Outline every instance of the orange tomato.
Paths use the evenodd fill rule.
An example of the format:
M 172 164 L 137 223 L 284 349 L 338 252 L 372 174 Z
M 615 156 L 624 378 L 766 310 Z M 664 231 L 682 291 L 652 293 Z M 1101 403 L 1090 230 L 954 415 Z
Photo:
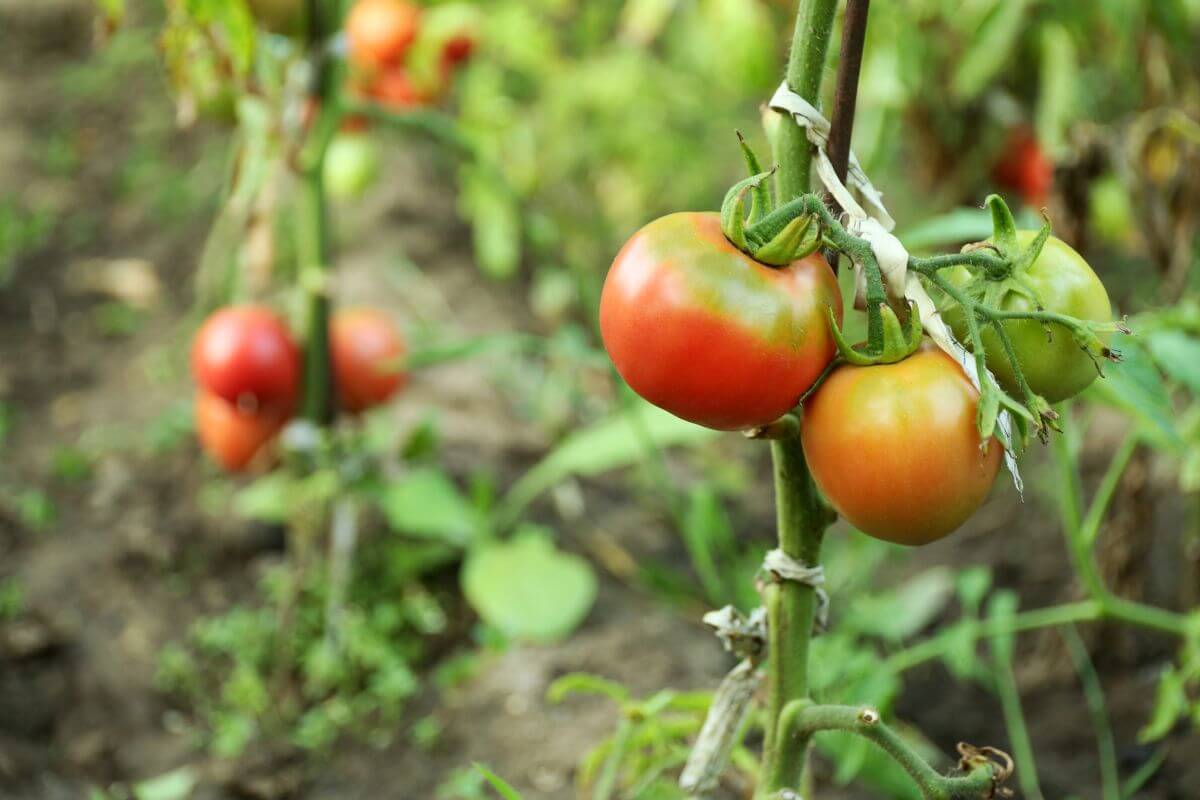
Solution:
M 345 310 L 335 314 L 330 324 L 330 353 L 335 383 L 341 408 L 352 413 L 361 411 L 385 402 L 405 385 L 408 377 L 401 368 L 401 362 L 407 351 L 403 338 L 388 316 L 376 309 L 360 308 Z
M 1000 466 L 1003 447 L 993 438 L 983 453 L 975 421 L 979 393 L 956 362 L 927 340 L 915 354 L 896 364 L 861 367 L 846 365 L 836 368 L 806 401 L 801 429 L 804 449 L 814 480 L 836 510 L 854 526 L 873 537 L 907 545 L 927 544 L 954 531 L 984 502 Z
M 202 449 L 221 466 L 228 471 L 235 472 L 244 470 L 265 445 L 273 439 L 286 422 L 289 415 L 277 407 L 266 406 L 254 411 L 244 411 L 216 394 L 201 390 L 196 399 L 195 414 L 196 430 Z
M 404 0 L 358 0 L 351 9 L 345 21 L 349 58 L 353 64 L 370 72 L 400 63 L 418 33 L 420 18 L 420 7 Z

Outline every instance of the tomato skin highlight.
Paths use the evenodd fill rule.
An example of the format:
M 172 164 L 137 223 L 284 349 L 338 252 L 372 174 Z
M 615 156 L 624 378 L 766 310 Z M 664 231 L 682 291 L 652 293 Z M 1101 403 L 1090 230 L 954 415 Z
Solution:
M 417 36 L 420 18 L 420 7 L 404 0 L 358 0 L 347 15 L 345 25 L 350 60 L 357 66 L 369 72 L 399 63 Z
M 227 471 L 238 472 L 245 470 L 264 445 L 273 439 L 287 421 L 289 415 L 277 407 L 263 407 L 254 412 L 246 412 L 217 395 L 201 390 L 197 395 L 195 407 L 195 420 L 197 435 L 203 450 L 217 463 Z
M 218 310 L 207 319 L 195 336 L 191 351 L 191 364 L 194 377 L 203 388 L 233 404 L 247 395 L 260 405 L 278 405 L 290 407 L 295 403 L 299 387 L 301 368 L 300 351 L 283 321 L 268 308 L 257 306 L 235 306 Z
M 803 448 L 815 482 L 836 510 L 855 527 L 873 537 L 905 545 L 922 545 L 942 538 L 963 524 L 985 500 L 1002 461 L 1002 445 L 993 438 L 982 454 L 975 418 L 979 394 L 956 362 L 927 340 L 915 354 L 895 364 L 860 367 L 844 365 L 833 370 L 818 389 L 806 399 L 801 430 Z
M 818 253 L 782 268 L 767 267 L 742 253 L 724 237 L 717 213 L 673 213 L 647 224 L 630 239 L 617 256 L 605 280 L 600 307 L 600 328 L 606 349 L 621 376 L 642 398 L 682 418 L 717 430 L 738 430 L 768 424 L 792 409 L 833 358 L 837 349 L 828 325 L 826 308 L 830 306 L 840 324 L 843 305 L 835 275 Z
M 1069 330 L 1055 323 L 1049 324 L 1050 340 L 1042 323 L 1030 320 L 1006 320 L 1002 324 L 1011 341 L 1023 374 L 1033 391 L 1052 403 L 1059 402 L 1080 393 L 1097 378 L 1099 373 L 1092 359 L 1075 341 Z M 1045 310 L 1096 322 L 1110 322 L 1112 318 L 1111 304 L 1102 282 L 1083 258 L 1063 241 L 1051 236 L 1037 259 L 1024 275 Z M 981 332 L 987 364 L 1003 388 L 1018 399 L 1021 395 L 1011 364 L 993 328 L 987 325 Z M 970 347 L 966 322 L 959 306 L 953 305 L 943 315 L 959 340 Z M 1035 307 L 1028 299 L 1014 292 L 1008 292 L 1000 303 L 1002 310 L 1032 311 Z M 971 277 L 966 268 L 959 266 L 946 271 L 946 279 L 958 286 L 965 286 Z M 1033 231 L 1017 231 L 1018 241 L 1022 247 L 1028 246 L 1037 234 Z M 1107 344 L 1110 334 L 1104 333 L 1099 335 Z
M 356 413 L 385 402 L 403 388 L 407 381 L 407 376 L 398 366 L 408 350 L 400 333 L 387 315 L 378 310 L 366 308 L 344 310 L 335 314 L 330 324 L 330 353 L 335 383 L 341 408 L 346 411 Z

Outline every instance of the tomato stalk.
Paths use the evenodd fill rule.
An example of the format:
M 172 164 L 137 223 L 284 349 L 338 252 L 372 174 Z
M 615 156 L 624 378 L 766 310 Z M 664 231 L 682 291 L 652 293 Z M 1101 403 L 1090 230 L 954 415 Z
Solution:
M 791 703 L 809 698 L 808 652 L 814 630 L 817 598 L 814 586 L 788 581 L 769 585 L 765 590 L 768 616 L 768 695 L 763 762 L 757 797 L 770 798 L 785 789 L 798 789 L 803 783 L 810 737 L 803 735 L 789 736 L 782 726 L 783 710 Z M 820 497 L 807 465 L 799 435 L 771 441 L 775 488 L 779 547 L 788 556 L 810 566 L 819 566 L 821 540 L 833 517 Z M 818 103 L 827 51 L 837 7 L 837 0 L 800 0 L 786 78 L 789 87 L 814 105 Z M 782 203 L 805 194 L 810 190 L 811 150 L 804 131 L 788 119 L 775 139 L 776 193 Z

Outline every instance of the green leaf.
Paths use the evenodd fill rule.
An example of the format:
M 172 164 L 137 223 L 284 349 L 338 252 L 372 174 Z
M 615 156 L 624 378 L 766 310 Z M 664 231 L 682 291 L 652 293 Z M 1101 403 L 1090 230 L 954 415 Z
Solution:
M 289 520 L 299 506 L 312 503 L 321 503 L 333 497 L 338 489 L 338 478 L 331 470 L 322 470 L 299 479 L 284 471 L 277 469 L 237 492 L 233 501 L 234 512 L 239 516 L 264 522 L 282 523 Z
M 963 55 L 952 78 L 951 89 L 956 98 L 962 101 L 971 100 L 980 94 L 1006 65 L 1018 50 L 1018 38 L 1028 17 L 1026 10 L 1029 0 L 1004 0 L 997 2 L 969 41 L 965 43 Z
M 589 564 L 580 557 L 557 550 L 546 531 L 528 524 L 518 531 L 510 541 L 487 543 L 471 551 L 462 568 L 461 579 L 464 594 L 483 620 L 511 638 L 538 641 L 551 641 L 563 637 L 580 624 L 593 604 L 597 589 L 596 579 Z
M 1139 742 L 1149 742 L 1158 740 L 1170 733 L 1177 721 L 1187 713 L 1189 704 L 1184 676 L 1172 666 L 1165 669 L 1159 680 L 1154 706 L 1151 718 L 1138 734 Z
M 510 279 L 519 268 L 521 245 L 520 213 L 512 196 L 499 180 L 478 169 L 466 169 L 463 173 L 460 201 L 463 205 L 465 215 L 471 220 L 475 252 L 480 268 L 487 276 L 497 279 Z
M 1047 24 L 1041 29 L 1040 43 L 1040 59 L 1039 90 L 1035 115 L 1035 123 L 1038 141 L 1052 155 L 1061 155 L 1067 146 L 1066 135 L 1068 127 L 1077 117 L 1080 106 L 1078 102 L 1079 68 L 1077 53 L 1072 37 L 1066 28 L 1059 24 Z
M 991 217 L 988 211 L 976 208 L 958 208 L 944 214 L 930 218 L 900 231 L 898 236 L 909 251 L 924 251 L 969 242 L 981 241 L 989 237 L 992 232 Z
M 1200 396 L 1200 338 L 1177 330 L 1168 330 L 1152 331 L 1147 337 L 1147 344 L 1150 352 L 1159 366 L 1169 377 L 1185 386 L 1194 394 Z
M 139 782 L 133 788 L 133 793 L 136 800 L 184 800 L 189 797 L 197 782 L 197 776 L 191 768 L 185 767 Z
M 629 690 L 621 684 L 590 673 L 570 673 L 555 680 L 547 690 L 546 695 L 547 700 L 552 703 L 559 703 L 569 695 L 578 694 L 603 696 L 622 704 L 629 699 Z
M 426 468 L 413 471 L 381 486 L 375 499 L 391 527 L 398 532 L 420 537 L 440 540 L 459 546 L 465 546 L 475 539 L 483 527 L 484 521 L 480 513 L 440 469 Z
M 1138 422 L 1144 434 L 1161 446 L 1176 451 L 1181 445 L 1181 440 L 1174 423 L 1174 412 L 1162 377 L 1147 351 L 1135 341 L 1127 337 L 1121 343 L 1122 362 L 1106 364 L 1104 378 L 1095 381 L 1086 394 L 1099 401 L 1126 411 Z
M 893 591 L 873 594 L 863 594 L 847 610 L 847 625 L 856 630 L 894 642 L 903 640 L 919 632 L 935 619 L 954 595 L 954 575 L 950 569 L 938 567 L 922 572 Z
M 703 442 L 714 438 L 718 433 L 683 420 L 637 399 L 627 409 L 620 411 L 614 416 L 570 435 L 512 486 L 496 513 L 500 527 L 505 527 L 517 519 L 526 507 L 543 492 L 571 476 L 589 476 L 637 463 L 653 454 L 657 448 Z
M 473 766 L 497 793 L 504 800 L 522 800 L 521 796 L 514 788 L 483 765 L 477 762 Z

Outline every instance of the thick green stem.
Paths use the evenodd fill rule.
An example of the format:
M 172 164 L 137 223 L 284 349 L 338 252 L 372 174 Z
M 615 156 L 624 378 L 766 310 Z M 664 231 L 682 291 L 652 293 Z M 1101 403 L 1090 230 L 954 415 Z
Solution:
M 769 632 L 768 655 L 768 706 L 763 768 L 759 796 L 768 797 L 782 789 L 798 787 L 804 768 L 807 738 L 786 736 L 779 721 L 787 704 L 808 697 L 808 650 L 814 627 L 817 598 L 813 587 L 793 581 L 784 581 L 766 587 Z M 820 548 L 824 530 L 831 518 L 812 481 L 798 435 L 772 442 L 776 497 L 779 546 L 790 557 L 808 565 L 819 564 Z
M 756 796 L 766 799 L 785 788 L 799 788 L 803 777 L 808 739 L 781 735 L 780 719 L 786 704 L 808 697 L 808 652 L 815 622 L 816 596 L 813 587 L 790 581 L 769 586 L 766 591 L 769 635 L 768 668 L 768 701 L 763 766 Z M 821 539 L 831 517 L 820 498 L 807 466 L 799 436 L 772 441 L 777 511 L 779 546 L 787 555 L 809 565 L 818 565 Z M 789 88 L 817 106 L 824 72 L 825 61 L 838 0 L 800 0 L 786 78 Z M 775 142 L 777 196 L 784 204 L 809 190 L 811 153 L 804 131 L 795 124 L 783 124 Z
M 789 88 L 815 106 L 819 106 L 819 94 L 824 75 L 824 66 L 837 6 L 836 0 L 800 0 L 786 78 Z M 775 141 L 774 157 L 778 167 L 776 188 L 778 197 L 784 201 L 805 193 L 809 190 L 811 158 L 810 145 L 802 128 L 793 124 L 783 124 Z

